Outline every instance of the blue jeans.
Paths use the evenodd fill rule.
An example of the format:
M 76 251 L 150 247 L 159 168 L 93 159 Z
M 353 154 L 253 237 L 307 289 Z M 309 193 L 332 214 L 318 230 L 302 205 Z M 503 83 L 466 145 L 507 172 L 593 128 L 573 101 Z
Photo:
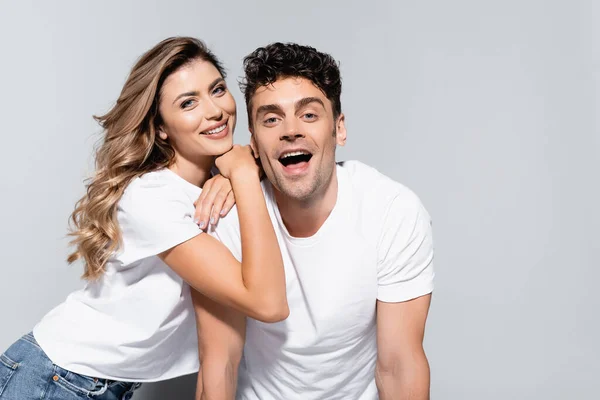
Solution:
M 36 341 L 32 333 L 25 335 L 7 349 L 5 353 L 0 356 L 0 400 L 74 400 L 85 399 L 108 400 L 126 400 L 131 399 L 133 393 L 140 385 L 139 383 L 119 382 L 85 376 L 68 371 L 52 363 Z

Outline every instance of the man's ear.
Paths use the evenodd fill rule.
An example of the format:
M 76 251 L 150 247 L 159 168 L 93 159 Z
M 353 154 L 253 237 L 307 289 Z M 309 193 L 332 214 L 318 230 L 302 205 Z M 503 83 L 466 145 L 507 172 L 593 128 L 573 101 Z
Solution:
M 250 141 L 250 146 L 253 152 L 255 159 L 258 159 L 259 157 L 258 147 L 256 143 L 255 136 L 252 128 L 249 128 L 250 134 L 251 134 Z
M 342 112 L 338 117 L 336 121 L 336 141 L 337 145 L 342 146 L 344 146 L 346 142 L 347 136 L 347 134 L 345 124 L 345 116 Z

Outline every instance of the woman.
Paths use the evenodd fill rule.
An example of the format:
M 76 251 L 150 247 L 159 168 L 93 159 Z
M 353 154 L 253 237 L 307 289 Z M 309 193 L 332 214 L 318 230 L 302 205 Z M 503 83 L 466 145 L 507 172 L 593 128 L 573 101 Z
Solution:
M 248 147 L 231 146 L 236 116 L 235 101 L 227 89 L 221 64 L 202 42 L 192 38 L 171 38 L 160 43 L 143 55 L 133 68 L 116 104 L 108 114 L 97 118 L 107 133 L 96 157 L 97 170 L 72 216 L 75 251 L 68 260 L 84 259 L 87 285 L 45 316 L 32 332 L 14 343 L 0 358 L 0 400 L 92 398 L 102 400 L 129 398 L 140 382 L 157 381 L 195 372 L 198 368 L 196 328 L 188 284 L 202 296 L 265 322 L 280 321 L 288 315 L 282 259 L 260 186 L 259 169 Z M 223 245 L 202 231 L 209 223 L 194 223 L 194 204 L 215 163 L 222 175 L 230 180 L 237 203 L 243 247 L 243 260 L 240 264 Z M 213 184 L 209 194 L 203 196 L 210 209 L 219 182 Z

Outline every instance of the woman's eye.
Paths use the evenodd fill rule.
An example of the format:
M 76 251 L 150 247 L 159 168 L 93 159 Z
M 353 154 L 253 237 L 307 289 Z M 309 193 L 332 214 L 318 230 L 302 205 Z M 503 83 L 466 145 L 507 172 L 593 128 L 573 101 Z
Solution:
M 213 94 L 221 94 L 225 93 L 227 89 L 226 88 L 224 85 L 220 85 L 213 90 Z
M 194 101 L 191 99 L 187 100 L 183 101 L 180 106 L 183 110 L 184 109 L 188 108 L 192 106 Z

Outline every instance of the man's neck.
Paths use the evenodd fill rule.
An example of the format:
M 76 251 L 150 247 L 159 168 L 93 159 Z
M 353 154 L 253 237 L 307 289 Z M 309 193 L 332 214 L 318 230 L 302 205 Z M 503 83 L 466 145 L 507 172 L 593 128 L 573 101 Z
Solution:
M 338 185 L 337 172 L 334 168 L 329 184 L 320 192 L 307 201 L 300 201 L 291 199 L 275 189 L 274 193 L 278 208 L 283 221 L 290 235 L 294 237 L 301 238 L 311 237 L 318 232 L 318 231 L 325 222 L 334 208 L 337 200 L 338 192 Z

